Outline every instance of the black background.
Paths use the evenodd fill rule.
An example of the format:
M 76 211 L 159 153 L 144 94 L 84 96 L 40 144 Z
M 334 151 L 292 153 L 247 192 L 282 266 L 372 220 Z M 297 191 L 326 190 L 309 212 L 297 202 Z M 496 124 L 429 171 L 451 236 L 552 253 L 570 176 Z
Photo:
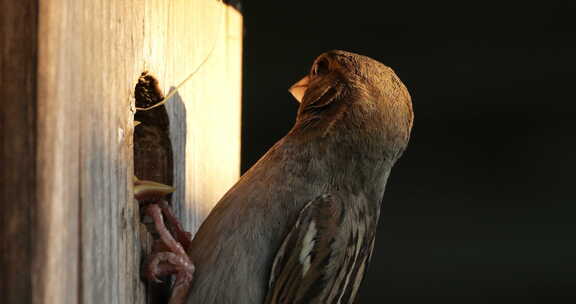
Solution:
M 393 7 L 381 1 L 251 1 L 244 1 L 243 6 L 245 26 L 243 110 L 242 168 L 244 172 L 292 127 L 298 106 L 286 89 L 306 74 L 314 58 L 322 52 L 333 49 L 343 49 L 372 57 L 393 68 L 412 93 L 415 115 L 415 123 L 409 148 L 393 171 L 387 187 L 373 260 L 360 295 L 360 303 L 379 303 L 394 297 L 417 300 L 428 296 L 576 296 L 576 217 L 574 149 L 574 87 L 576 68 L 576 33 L 572 29 L 576 13 L 573 8 L 541 6 L 446 6 L 414 4 Z

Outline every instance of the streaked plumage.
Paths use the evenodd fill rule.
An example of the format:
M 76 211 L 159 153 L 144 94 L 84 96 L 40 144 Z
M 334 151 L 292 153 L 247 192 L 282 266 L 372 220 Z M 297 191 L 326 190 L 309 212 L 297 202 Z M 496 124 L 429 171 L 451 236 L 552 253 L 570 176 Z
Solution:
M 219 202 L 199 229 L 188 252 L 196 268 L 188 303 L 222 304 L 291 303 L 352 303 L 357 293 L 373 249 L 382 198 L 390 170 L 407 145 L 413 118 L 410 97 L 405 87 L 390 68 L 370 58 L 342 51 L 331 51 L 320 56 L 314 63 L 310 74 L 304 83 L 306 88 L 294 128 L 260 159 Z
M 285 239 L 275 258 L 270 277 L 269 290 L 266 303 L 352 303 L 357 292 L 374 239 L 374 231 L 376 223 L 373 218 L 367 222 L 362 214 L 355 214 L 347 212 L 345 204 L 341 198 L 329 195 L 323 195 L 305 206 L 293 228 Z M 303 253 L 306 253 L 306 260 L 302 259 Z

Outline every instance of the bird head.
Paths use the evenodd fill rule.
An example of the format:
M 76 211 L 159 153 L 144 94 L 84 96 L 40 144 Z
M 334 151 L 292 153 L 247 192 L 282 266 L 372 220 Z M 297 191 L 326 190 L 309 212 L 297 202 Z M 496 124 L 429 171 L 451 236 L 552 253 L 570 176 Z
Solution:
M 315 59 L 308 75 L 299 81 L 290 88 L 290 92 L 300 103 L 296 125 L 300 128 L 326 136 L 337 129 L 353 136 L 379 138 L 398 146 L 399 150 L 403 150 L 408 142 L 413 120 L 413 115 L 411 99 L 407 89 L 391 68 L 369 57 L 343 51 L 336 50 L 323 53 Z

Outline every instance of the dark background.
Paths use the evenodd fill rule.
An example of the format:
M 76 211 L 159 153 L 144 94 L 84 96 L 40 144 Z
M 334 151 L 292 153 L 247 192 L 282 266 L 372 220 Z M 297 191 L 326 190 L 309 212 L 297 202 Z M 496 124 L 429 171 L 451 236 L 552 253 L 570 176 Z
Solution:
M 541 6 L 504 7 L 500 6 L 423 6 L 416 3 L 401 7 L 375 1 L 244 1 L 243 6 L 245 25 L 243 139 L 242 167 L 243 173 L 292 127 L 298 106 L 286 89 L 307 73 L 314 57 L 327 50 L 342 49 L 370 56 L 393 68 L 412 93 L 416 119 L 409 148 L 393 171 L 387 187 L 373 260 L 360 295 L 360 303 L 379 303 L 394 297 L 417 300 L 428 296 L 576 296 L 576 220 L 574 138 L 576 52 L 573 8 Z

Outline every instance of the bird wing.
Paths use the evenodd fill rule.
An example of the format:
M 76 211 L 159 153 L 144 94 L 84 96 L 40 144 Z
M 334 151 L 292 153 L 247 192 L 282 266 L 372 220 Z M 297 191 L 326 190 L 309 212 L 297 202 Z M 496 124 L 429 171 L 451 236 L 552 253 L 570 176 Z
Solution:
M 307 204 L 300 213 L 299 217 L 291 230 L 285 238 L 274 260 L 269 281 L 269 289 L 265 303 L 271 304 L 290 303 L 353 303 L 355 297 L 360 284 L 374 244 L 374 229 L 370 229 L 365 220 L 354 220 L 363 216 L 362 212 L 350 211 L 344 208 L 342 200 L 330 195 L 322 195 Z

